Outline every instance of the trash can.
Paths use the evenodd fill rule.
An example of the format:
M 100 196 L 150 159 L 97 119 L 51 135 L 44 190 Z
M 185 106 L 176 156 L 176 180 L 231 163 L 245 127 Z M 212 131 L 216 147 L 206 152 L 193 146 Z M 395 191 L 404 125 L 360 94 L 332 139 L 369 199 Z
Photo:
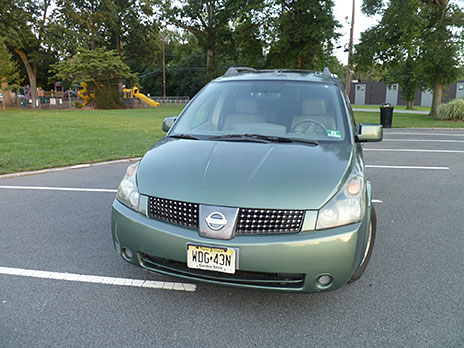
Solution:
M 392 126 L 392 122 L 394 106 L 393 108 L 390 103 L 385 103 L 380 106 L 380 121 L 381 125 L 385 128 L 391 128 Z

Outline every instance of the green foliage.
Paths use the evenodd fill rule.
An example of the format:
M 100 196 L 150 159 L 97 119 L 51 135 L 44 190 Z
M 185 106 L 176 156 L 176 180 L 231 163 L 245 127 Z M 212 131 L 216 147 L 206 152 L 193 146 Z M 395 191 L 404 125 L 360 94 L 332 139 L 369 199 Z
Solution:
M 4 42 L 0 38 L 0 83 L 2 84 L 1 88 L 10 90 L 17 88 L 20 81 L 18 68 L 16 62 L 12 59 L 12 55 L 8 50 Z M 5 83 L 9 85 L 7 87 Z
M 117 109 L 126 108 L 120 97 L 120 93 L 118 90 L 117 85 L 105 85 L 103 86 L 96 86 L 95 91 L 94 89 L 95 96 L 93 101 L 98 108 L 103 109 Z
M 166 91 L 168 96 L 188 96 L 193 97 L 207 82 L 205 65 L 206 57 L 204 49 L 199 46 L 197 41 L 194 36 L 187 32 L 182 33 L 167 31 L 162 34 L 166 37 L 165 44 L 166 66 Z M 136 70 L 139 76 L 139 82 L 142 87 L 143 93 L 149 93 L 153 96 L 163 96 L 163 78 L 162 63 L 161 59 L 157 65 L 140 65 Z
M 44 66 L 44 62 L 50 61 L 54 55 L 49 48 L 53 46 L 54 42 L 46 40 L 50 22 L 47 18 L 48 10 L 51 4 L 51 0 L 0 0 L 0 32 L 7 46 L 12 50 L 20 57 L 26 71 L 31 89 L 31 96 L 33 100 L 33 108 L 36 104 L 35 101 L 38 98 L 36 89 L 37 85 L 37 77 L 38 73 L 48 70 L 48 66 Z
M 98 108 L 114 108 L 119 105 L 118 84 L 125 82 L 130 86 L 134 85 L 136 80 L 135 75 L 131 73 L 129 67 L 123 63 L 117 52 L 112 50 L 108 51 L 99 48 L 92 50 L 82 49 L 80 53 L 69 59 L 53 65 L 52 70 L 55 79 L 71 81 L 75 83 L 87 82 L 89 93 L 95 93 L 95 102 Z
M 448 103 L 439 105 L 438 107 L 437 114 L 437 118 L 444 120 L 464 120 L 464 98 L 460 98 L 452 101 Z
M 272 41 L 267 59 L 266 65 L 271 68 L 297 68 L 321 70 L 326 66 L 333 48 L 332 42 L 340 36 L 335 30 L 340 26 L 333 16 L 333 8 L 334 4 L 332 0 L 323 0 L 319 1 L 307 0 L 299 0 L 283 1 L 277 0 L 271 2 L 270 7 L 276 9 L 271 27 L 272 35 Z
M 259 8 L 263 6 L 263 2 L 255 0 L 221 0 L 217 1 L 203 0 L 190 0 L 178 1 L 166 0 L 163 5 L 164 14 L 169 22 L 189 32 L 194 35 L 199 45 L 206 52 L 206 63 L 208 78 L 212 78 L 217 74 L 216 68 L 221 65 L 219 60 L 224 63 L 232 56 L 232 61 L 235 55 L 236 57 L 234 32 L 233 27 L 248 20 L 254 9 Z M 222 57 L 217 57 L 218 52 L 222 53 Z M 253 27 L 248 26 L 248 30 Z
M 93 50 L 98 47 L 116 50 L 131 67 L 141 63 L 149 64 L 156 62 L 160 49 L 158 26 L 155 21 L 153 14 L 153 6 L 156 1 L 148 0 L 127 0 L 123 1 L 97 0 L 58 0 L 54 15 L 54 20 L 52 33 L 59 49 L 64 52 L 66 56 L 76 55 L 78 47 L 86 47 Z
M 452 1 L 448 0 L 425 1 L 421 0 L 391 0 L 386 3 L 380 0 L 363 0 L 363 11 L 369 15 L 382 14 L 382 19 L 378 24 L 361 34 L 361 43 L 356 46 L 356 52 L 353 59 L 357 66 L 357 71 L 368 71 L 371 67 L 381 65 L 388 71 L 387 82 L 399 82 L 403 88 L 403 95 L 410 103 L 414 98 L 416 88 L 433 89 L 436 96 L 432 110 L 432 115 L 436 109 L 435 101 L 441 96 L 443 85 L 455 81 L 459 74 L 460 55 L 462 47 L 462 42 L 459 29 L 464 28 L 464 19 L 463 10 Z

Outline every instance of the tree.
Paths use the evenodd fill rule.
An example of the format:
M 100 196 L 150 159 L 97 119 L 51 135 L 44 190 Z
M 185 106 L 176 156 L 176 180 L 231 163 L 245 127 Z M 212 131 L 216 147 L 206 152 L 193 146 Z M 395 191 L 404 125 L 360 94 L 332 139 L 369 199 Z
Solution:
M 87 82 L 89 93 L 94 93 L 96 106 L 104 109 L 122 107 L 118 87 L 119 81 L 126 80 L 128 85 L 134 85 L 136 80 L 135 75 L 130 72 L 130 68 L 124 64 L 118 54 L 115 50 L 106 51 L 100 48 L 94 50 L 82 49 L 78 54 L 67 60 L 56 64 L 52 67 L 52 71 L 56 79 L 71 81 L 75 83 Z
M 417 87 L 433 89 L 434 95 L 431 116 L 435 116 L 438 106 L 442 101 L 443 85 L 455 81 L 459 73 L 460 44 L 458 28 L 464 27 L 462 10 L 455 4 L 448 0 L 391 0 L 386 4 L 381 0 L 363 0 L 363 11 L 369 15 L 382 13 L 382 19 L 379 23 L 362 34 L 360 43 L 356 47 L 356 52 L 354 58 L 357 64 L 357 69 L 362 70 L 377 65 L 383 65 L 390 72 L 390 81 L 394 76 L 402 85 L 404 95 L 410 107 Z
M 37 1 L 39 0 L 17 0 L 13 1 L 7 0 L 0 0 L 0 32 L 3 34 L 6 45 L 18 54 L 26 70 L 31 90 L 32 105 L 35 109 L 38 97 L 37 88 L 37 64 L 44 51 L 44 44 L 43 40 L 47 27 L 47 12 L 50 6 L 51 0 Z
M 166 76 L 166 89 L 167 95 L 174 96 L 188 96 L 192 97 L 207 83 L 206 73 L 206 69 L 204 64 L 206 55 L 204 50 L 199 46 L 195 37 L 188 32 L 179 32 L 166 30 L 162 34 L 165 38 Z M 155 64 L 142 64 L 138 72 L 139 76 L 139 82 L 144 92 L 157 96 L 163 95 L 162 63 L 161 59 Z
M 134 67 L 142 63 L 152 63 L 156 61 L 160 48 L 160 40 L 158 28 L 153 15 L 154 0 L 58 0 L 54 15 L 56 19 L 52 31 L 58 49 L 66 56 L 73 56 L 79 47 L 86 47 L 90 49 L 103 48 L 116 50 L 123 60 Z
M 12 55 L 8 50 L 3 40 L 0 40 L 0 84 L 0 90 L 3 96 L 3 110 L 5 110 L 9 99 L 9 93 L 5 93 L 5 92 L 18 87 L 17 84 L 19 81 L 19 75 L 18 68 L 16 64 L 12 59 Z
M 326 66 L 333 49 L 333 41 L 340 36 L 335 30 L 340 26 L 333 16 L 333 8 L 334 4 L 332 0 L 322 0 L 318 1 L 310 0 L 274 0 L 269 3 L 268 7 L 271 11 L 271 23 L 270 27 L 271 33 L 267 35 L 271 38 L 270 49 L 267 59 L 267 66 L 272 68 L 279 67 L 303 69 L 314 69 L 321 70 Z
M 163 9 L 168 21 L 172 24 L 190 32 L 194 35 L 200 46 L 206 51 L 206 65 L 208 77 L 212 78 L 214 74 L 215 59 L 216 50 L 220 44 L 225 42 L 231 39 L 232 31 L 230 24 L 242 12 L 250 11 L 252 7 L 260 3 L 260 1 L 240 0 L 193 0 L 175 1 L 167 0 L 164 4 Z

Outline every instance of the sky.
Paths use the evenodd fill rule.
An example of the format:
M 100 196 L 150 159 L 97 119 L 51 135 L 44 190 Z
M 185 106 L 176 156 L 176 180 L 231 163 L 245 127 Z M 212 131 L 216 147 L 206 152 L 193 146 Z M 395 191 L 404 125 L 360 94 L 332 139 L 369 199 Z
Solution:
M 343 46 L 349 42 L 350 36 L 350 27 L 352 12 L 352 0 L 334 0 L 335 5 L 334 8 L 334 13 L 335 17 L 343 27 L 338 31 L 342 34 L 336 46 L 342 46 L 342 48 L 334 50 L 334 53 L 342 63 L 346 64 L 348 60 L 348 53 L 344 52 Z M 379 16 L 375 17 L 368 17 L 361 13 L 361 8 L 362 0 L 355 0 L 355 9 L 356 7 L 355 18 L 354 44 L 358 43 L 361 36 L 361 33 L 373 25 L 375 25 L 380 18 Z M 349 16 L 348 20 L 344 19 Z

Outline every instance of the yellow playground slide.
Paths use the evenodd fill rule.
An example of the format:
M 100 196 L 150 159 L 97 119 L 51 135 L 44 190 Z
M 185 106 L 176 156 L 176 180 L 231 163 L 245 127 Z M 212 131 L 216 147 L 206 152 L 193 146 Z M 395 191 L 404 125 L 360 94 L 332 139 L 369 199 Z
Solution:
M 93 96 L 89 95 L 87 88 L 87 83 L 82 81 L 81 86 L 84 88 L 78 91 L 78 95 L 84 100 L 84 102 L 83 106 L 86 106 L 91 100 L 94 95 Z
M 151 106 L 154 107 L 159 107 L 160 105 L 161 104 L 155 101 L 141 93 L 140 92 L 139 88 L 135 87 L 131 88 L 133 89 L 125 89 L 123 90 L 126 95 L 126 93 L 128 94 L 129 93 L 139 99 Z

